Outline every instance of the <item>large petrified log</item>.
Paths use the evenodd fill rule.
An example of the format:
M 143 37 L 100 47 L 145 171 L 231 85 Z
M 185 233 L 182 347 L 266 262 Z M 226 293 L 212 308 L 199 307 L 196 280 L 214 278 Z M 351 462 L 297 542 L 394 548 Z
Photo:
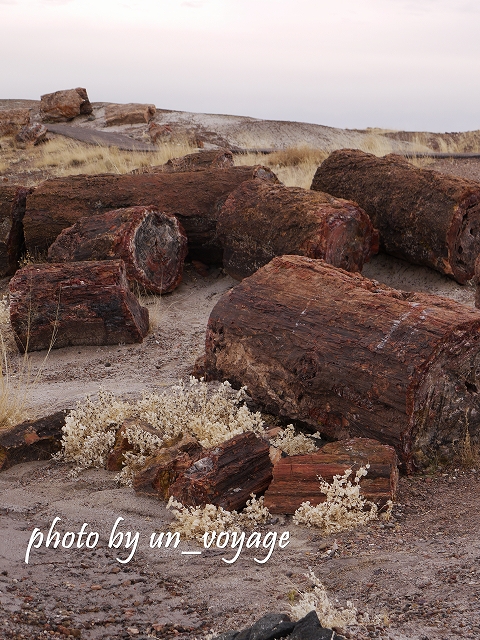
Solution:
M 207 329 L 205 358 L 196 368 L 210 379 L 227 379 L 235 384 L 247 386 L 249 394 L 271 413 L 303 421 L 327 436 L 335 438 L 369 437 L 393 446 L 407 469 L 427 466 L 432 459 L 453 461 L 458 443 L 468 434 L 474 443 L 480 436 L 480 312 L 448 299 L 432 295 L 398 291 L 362 277 L 333 267 L 322 261 L 296 256 L 284 256 L 277 258 L 222 296 L 211 314 Z
M 416 264 L 428 266 L 452 277 L 462 285 L 474 275 L 474 262 L 480 251 L 480 183 L 415 167 L 401 157 L 392 154 L 382 158 L 356 150 L 345 149 L 333 152 L 316 171 L 311 189 L 329 192 L 334 196 L 354 200 L 365 210 L 380 233 L 381 247 L 388 253 Z
M 61 448 L 61 442 L 63 434 L 63 428 L 65 421 L 65 414 L 62 410 L 51 415 L 36 420 L 26 421 L 12 428 L 0 431 L 0 471 L 6 470 L 15 464 L 37 460 L 46 460 L 51 458 L 52 454 L 58 452 Z
M 32 189 L 15 185 L 4 185 L 0 187 L 0 277 L 13 274 L 18 267 L 18 263 L 24 248 L 24 243 L 23 226 L 22 222 L 25 212 L 27 194 L 31 193 Z
M 336 198 L 327 194 L 253 180 L 242 183 L 227 199 L 220 213 L 217 228 L 217 235 L 223 247 L 223 265 L 228 274 L 237 279 L 246 278 L 277 255 L 294 254 L 323 259 L 332 264 L 350 271 L 361 271 L 364 263 L 378 250 L 378 235 L 365 212 L 354 203 Z
M 43 120 L 49 122 L 65 122 L 71 120 L 80 115 L 86 115 L 91 114 L 93 110 L 85 88 L 74 88 L 76 89 L 62 90 L 47 94 L 41 95 L 40 112 Z
M 100 262 L 83 262 L 31 265 L 19 270 L 10 282 L 10 318 L 18 348 L 23 352 L 76 345 L 99 345 L 141 342 L 148 331 L 148 310 L 141 306 L 129 289 L 123 260 L 109 260 Z
M 187 234 L 190 257 L 209 264 L 222 262 L 222 249 L 215 236 L 218 213 L 226 197 L 245 180 L 255 178 L 277 182 L 277 178 L 268 168 L 256 166 L 252 167 L 232 167 L 220 170 L 136 175 L 83 175 L 50 179 L 39 185 L 28 199 L 24 222 L 25 242 L 30 253 L 47 250 L 64 228 L 71 226 L 82 217 L 94 215 L 110 210 L 135 206 L 155 206 L 160 211 L 173 214 L 179 219 Z
M 380 506 L 384 506 L 388 500 L 394 500 L 398 485 L 398 460 L 394 448 L 371 439 L 361 438 L 352 439 L 329 443 L 325 445 L 315 453 L 309 454 L 283 457 L 274 465 L 272 482 L 265 494 L 265 504 L 272 513 L 280 513 L 293 514 L 302 502 L 308 501 L 313 506 L 325 501 L 326 497 L 320 490 L 319 476 L 331 484 L 334 475 L 343 475 L 347 469 L 352 469 L 354 475 L 361 466 L 370 465 L 366 476 L 360 480 L 361 493 L 364 497 Z
M 173 158 L 169 160 L 163 165 L 153 169 L 160 169 L 164 171 L 191 171 L 209 169 L 217 169 L 230 167 L 234 166 L 233 153 L 228 149 L 216 149 L 201 151 L 178 158 Z
M 148 123 L 155 115 L 156 109 L 155 105 L 151 104 L 127 103 L 129 104 L 108 104 L 105 108 L 105 126 L 111 126 L 141 124 Z
M 179 500 L 182 504 L 192 506 L 197 505 L 214 504 L 229 510 L 236 510 L 244 507 L 251 493 L 260 494 L 267 488 L 272 478 L 272 464 L 270 460 L 268 443 L 249 431 L 236 436 L 216 447 L 205 450 L 203 456 L 186 470 L 180 473 L 177 479 L 170 485 L 169 495 Z
M 158 211 L 155 207 L 130 207 L 82 218 L 71 227 L 64 229 L 49 249 L 48 258 L 50 262 L 71 262 L 88 260 L 92 261 L 119 258 L 125 261 L 128 281 L 137 283 L 149 292 L 161 294 L 171 291 L 177 287 L 182 278 L 184 260 L 187 253 L 187 239 L 181 224 L 175 216 Z

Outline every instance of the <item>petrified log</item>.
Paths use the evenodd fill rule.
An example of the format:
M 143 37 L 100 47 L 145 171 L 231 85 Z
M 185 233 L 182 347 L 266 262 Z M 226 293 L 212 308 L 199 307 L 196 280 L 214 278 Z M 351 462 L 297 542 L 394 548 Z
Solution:
M 49 122 L 65 122 L 71 120 L 80 115 L 87 115 L 92 113 L 92 107 L 85 88 L 75 88 L 77 89 L 62 90 L 47 94 L 41 95 L 40 112 L 43 120 Z
M 356 150 L 345 149 L 333 152 L 317 170 L 312 183 L 312 189 L 330 193 L 335 196 L 354 200 L 365 210 L 380 233 L 381 247 L 385 252 L 413 263 L 427 266 L 452 277 L 462 285 L 474 275 L 474 260 L 480 252 L 480 183 L 415 167 L 402 158 L 393 154 L 381 158 Z
M 30 109 L 15 108 L 11 109 L 4 109 L 0 110 L 0 135 L 12 134 L 18 132 L 23 126 L 28 124 L 30 120 Z
M 360 480 L 361 493 L 364 497 L 380 506 L 384 506 L 388 500 L 394 500 L 398 485 L 398 459 L 394 449 L 375 440 L 363 438 L 352 438 L 352 439 L 329 443 L 325 445 L 315 453 L 303 455 L 289 456 L 280 458 L 273 468 L 273 479 L 265 494 L 265 504 L 272 513 L 293 514 L 302 502 L 308 501 L 313 506 L 325 501 L 326 497 L 320 490 L 319 476 L 331 484 L 334 475 L 343 475 L 347 469 L 352 469 L 351 482 L 360 466 L 370 465 L 366 476 Z
M 186 470 L 180 473 L 177 479 L 170 485 L 169 494 L 185 505 L 193 506 L 197 505 L 214 504 L 229 510 L 236 510 L 244 507 L 251 493 L 259 494 L 267 488 L 272 478 L 272 466 L 269 455 L 269 446 L 267 442 L 259 438 L 250 431 L 236 436 L 216 447 L 204 451 L 203 456 Z
M 0 471 L 5 470 L 16 464 L 37 460 L 46 460 L 51 458 L 52 454 L 58 452 L 61 448 L 61 442 L 63 434 L 62 430 L 65 423 L 65 414 L 62 410 L 51 415 L 36 420 L 26 421 L 10 429 L 0 430 Z
M 168 500 L 170 487 L 176 480 L 180 473 L 184 472 L 192 466 L 203 454 L 203 450 L 197 440 L 189 436 L 184 436 L 179 442 L 171 446 L 163 448 L 159 451 L 157 455 L 147 458 L 144 467 L 134 475 L 133 487 L 136 492 L 145 494 L 157 497 L 163 500 Z
M 220 169 L 234 166 L 233 153 L 228 149 L 216 149 L 212 150 L 202 151 L 195 153 L 186 155 L 182 157 L 170 159 L 162 167 L 162 171 L 191 171 L 207 169 Z M 152 169 L 160 169 L 160 167 L 155 167 Z
M 39 144 L 45 141 L 48 130 L 46 126 L 40 123 L 31 123 L 23 126 L 20 130 L 15 137 L 16 142 L 21 144 L 34 146 Z
M 33 189 L 24 187 L 12 185 L 0 186 L 0 277 L 13 274 L 18 267 L 19 260 L 24 249 L 23 220 L 25 212 L 27 196 Z
M 105 126 L 114 126 L 132 124 L 143 124 L 147 123 L 155 116 L 156 108 L 154 104 L 147 104 L 130 103 L 126 104 L 108 104 L 105 108 Z
M 82 218 L 71 227 L 63 230 L 48 250 L 48 260 L 52 262 L 68 262 L 120 258 L 125 261 L 128 281 L 138 283 L 148 292 L 162 294 L 171 291 L 177 287 L 182 278 L 184 260 L 187 253 L 187 239 L 181 224 L 175 216 L 158 211 L 155 207 L 140 207 L 120 209 Z
M 114 445 L 107 458 L 106 469 L 110 471 L 120 471 L 124 465 L 124 454 L 133 450 L 133 445 L 131 445 L 126 434 L 127 429 L 134 427 L 140 429 L 147 434 L 159 436 L 159 432 L 149 423 L 147 421 L 133 418 L 127 418 L 122 424 L 116 433 Z
M 433 295 L 398 291 L 362 277 L 333 267 L 322 261 L 296 256 L 284 256 L 277 258 L 222 296 L 211 313 L 207 329 L 205 359 L 196 368 L 210 379 L 226 379 L 237 385 L 246 385 L 252 398 L 271 413 L 303 421 L 327 436 L 338 439 L 357 436 L 373 438 L 393 446 L 408 470 L 427 466 L 432 459 L 452 461 L 458 444 L 468 432 L 472 441 L 477 443 L 480 432 L 480 312 L 448 299 Z
M 480 256 L 478 256 L 475 262 L 475 276 L 474 281 L 476 289 L 475 290 L 475 306 L 476 308 L 480 308 Z
M 141 306 L 129 289 L 123 260 L 109 260 L 100 262 L 83 262 L 31 265 L 19 270 L 10 282 L 10 317 L 17 345 L 21 352 L 78 345 L 99 345 L 141 342 L 147 333 L 149 320 L 147 309 Z
M 310 191 L 303 189 L 253 180 L 244 182 L 230 194 L 221 210 L 217 226 L 217 235 L 224 248 L 223 265 L 228 274 L 239 280 L 250 275 L 277 255 L 294 254 L 323 259 L 332 264 L 350 271 L 361 271 L 364 263 L 378 250 L 378 235 L 365 212 L 354 203 L 336 198 L 328 194 Z
M 63 229 L 72 225 L 83 217 L 94 215 L 110 210 L 135 206 L 155 206 L 160 211 L 173 214 L 179 219 L 187 234 L 190 257 L 209 264 L 222 262 L 222 249 L 215 237 L 218 212 L 227 196 L 242 182 L 255 177 L 264 180 L 277 181 L 276 176 L 267 168 L 257 167 L 232 167 L 220 170 L 138 175 L 83 175 L 51 179 L 39 185 L 27 201 L 27 209 L 24 220 L 24 230 L 27 249 L 32 253 L 46 251 Z

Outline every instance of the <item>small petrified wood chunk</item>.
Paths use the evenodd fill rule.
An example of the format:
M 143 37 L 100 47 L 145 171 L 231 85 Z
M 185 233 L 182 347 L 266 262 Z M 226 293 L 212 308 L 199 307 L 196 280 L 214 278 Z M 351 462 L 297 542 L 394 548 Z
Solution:
M 167 447 L 162 447 L 156 455 L 147 458 L 144 467 L 134 475 L 133 486 L 136 492 L 154 496 L 164 500 L 168 500 L 170 487 L 178 477 L 180 473 L 190 468 L 195 461 L 203 456 L 203 449 L 196 439 L 190 436 L 185 436 L 176 443 Z
M 474 443 L 480 439 L 480 312 L 448 299 L 428 294 L 399 291 L 316 260 L 297 256 L 284 256 L 277 258 L 222 296 L 212 311 L 208 322 L 203 373 L 209 379 L 230 380 L 233 385 L 246 385 L 250 396 L 269 413 L 303 421 L 331 438 L 366 437 L 394 446 L 401 462 L 409 469 L 428 466 L 431 461 L 452 462 L 467 432 Z
M 39 185 L 27 200 L 27 208 L 24 220 L 24 227 L 26 247 L 32 255 L 47 250 L 63 229 L 76 223 L 80 218 L 95 215 L 111 210 L 136 206 L 154 206 L 159 211 L 175 215 L 183 226 L 188 239 L 189 257 L 208 264 L 221 263 L 222 249 L 216 237 L 216 228 L 219 211 L 227 196 L 244 181 L 254 178 L 261 180 L 277 181 L 276 177 L 268 168 L 256 166 L 252 167 L 234 167 L 197 171 L 133 175 L 81 175 L 49 179 Z
M 173 172 L 192 171 L 208 169 L 220 169 L 234 166 L 233 153 L 228 149 L 215 149 L 213 150 L 201 151 L 181 157 L 168 160 L 165 164 L 158 167 L 152 167 L 153 171 L 168 171 Z
M 173 214 L 163 213 L 154 208 L 140 206 L 116 210 L 82 218 L 71 227 L 64 229 L 49 249 L 48 258 L 50 262 L 96 261 L 117 258 L 123 259 L 126 266 L 128 281 L 137 283 L 148 292 L 162 294 L 171 291 L 177 287 L 182 278 L 184 260 L 187 253 L 187 239 L 182 226 Z
M 65 421 L 65 414 L 62 410 L 51 415 L 36 420 L 26 421 L 10 429 L 0 430 L 0 471 L 5 470 L 16 464 L 38 460 L 48 460 L 56 452 L 60 451 Z
M 367 475 L 360 480 L 361 492 L 364 497 L 380 506 L 385 505 L 387 501 L 395 499 L 398 483 L 398 460 L 394 448 L 374 440 L 363 438 L 354 438 L 326 444 L 316 452 L 311 454 L 282 457 L 275 464 L 273 470 L 273 480 L 265 494 L 265 504 L 272 513 L 293 514 L 302 502 L 309 501 L 313 507 L 325 500 L 326 496 L 320 490 L 318 475 L 331 484 L 334 475 L 343 475 L 347 469 L 352 469 L 351 482 L 360 467 L 370 464 Z
M 120 471 L 124 465 L 124 454 L 133 450 L 133 446 L 130 443 L 125 432 L 130 428 L 137 428 L 151 435 L 160 436 L 159 432 L 151 424 L 144 420 L 135 418 L 127 418 L 122 424 L 116 433 L 114 445 L 107 460 L 106 468 L 110 471 Z
M 156 110 L 155 105 L 151 104 L 132 103 L 124 104 L 112 104 L 105 105 L 105 126 L 115 126 L 139 124 L 144 124 L 149 122 L 155 116 Z
M 317 170 L 312 183 L 312 189 L 327 192 L 337 197 L 354 200 L 365 210 L 380 233 L 381 248 L 387 253 L 417 264 L 425 265 L 450 276 L 462 285 L 474 276 L 474 262 L 480 251 L 480 183 L 413 166 L 403 158 L 393 154 L 380 158 L 358 150 L 344 149 L 332 153 Z
M 259 494 L 265 491 L 272 478 L 272 466 L 269 455 L 269 446 L 267 442 L 259 438 L 250 431 L 236 436 L 216 447 L 204 451 L 203 456 L 187 469 L 181 473 L 169 489 L 169 494 L 185 505 L 191 506 L 198 505 L 213 504 L 229 510 L 235 510 L 243 508 L 252 493 Z
M 23 352 L 77 345 L 99 345 L 141 342 L 147 333 L 149 320 L 147 309 L 141 306 L 129 289 L 123 260 L 109 260 L 100 262 L 80 262 L 30 265 L 18 271 L 10 283 L 10 318 L 18 348 Z
M 224 249 L 223 265 L 228 274 L 237 279 L 246 278 L 277 255 L 294 254 L 323 259 L 335 266 L 351 271 L 361 271 L 364 263 L 378 250 L 378 235 L 366 213 L 354 203 L 335 198 L 327 194 L 283 185 L 254 180 L 244 182 L 230 194 L 221 210 L 217 227 L 217 234 Z

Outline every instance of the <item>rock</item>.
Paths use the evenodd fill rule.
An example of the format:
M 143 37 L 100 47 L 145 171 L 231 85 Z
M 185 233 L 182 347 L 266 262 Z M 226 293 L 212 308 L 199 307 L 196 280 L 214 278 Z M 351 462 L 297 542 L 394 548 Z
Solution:
M 193 465 L 204 453 L 201 446 L 196 439 L 190 436 L 185 436 L 177 442 L 163 448 L 156 455 L 148 457 L 143 468 L 134 475 L 133 487 L 136 492 L 157 497 L 163 500 L 168 500 L 170 487 L 178 477 L 180 473 L 185 471 Z
M 30 122 L 30 109 L 12 108 L 14 109 L 0 109 L 0 135 L 7 135 L 15 133 Z
M 291 633 L 295 626 L 295 625 L 286 614 L 268 613 L 256 622 L 249 630 L 248 638 L 243 639 L 241 632 L 238 637 L 238 640 L 274 640 L 287 637 Z
M 207 328 L 205 357 L 196 372 L 210 379 L 228 380 L 235 386 L 246 386 L 252 399 L 267 412 L 307 423 L 331 439 L 366 437 L 393 446 L 406 469 L 425 468 L 432 461 L 453 462 L 457 443 L 463 440 L 467 425 L 473 442 L 480 438 L 480 312 L 448 299 L 421 293 L 399 291 L 331 266 L 322 261 L 298 256 L 282 256 L 274 259 L 221 297 L 211 313 Z
M 378 250 L 378 235 L 365 212 L 354 203 L 337 199 L 327 194 L 283 185 L 254 180 L 244 182 L 230 194 L 221 210 L 217 226 L 217 235 L 223 247 L 223 267 L 228 274 L 239 280 L 250 275 L 277 255 L 294 254 L 323 259 L 335 266 L 351 271 L 361 271 L 364 263 Z
M 78 345 L 99 345 L 141 342 L 148 331 L 148 310 L 141 306 L 129 289 L 123 260 L 109 260 L 101 262 L 80 262 L 30 265 L 19 270 L 10 282 L 10 318 L 18 348 L 22 352 Z
M 171 127 L 167 125 L 160 125 L 152 121 L 151 121 L 148 126 L 147 130 L 152 142 L 155 144 L 171 141 L 173 137 L 174 133 Z
M 254 178 L 261 180 L 277 181 L 276 176 L 266 167 L 232 167 L 220 170 L 136 175 L 83 175 L 49 179 L 39 185 L 27 200 L 27 208 L 24 220 L 25 245 L 32 255 L 46 251 L 63 229 L 76 223 L 80 218 L 99 214 L 111 210 L 136 206 L 155 206 L 158 211 L 175 215 L 183 226 L 188 239 L 189 258 L 199 260 L 207 264 L 221 263 L 223 251 L 216 237 L 217 220 L 220 208 L 229 194 L 244 181 Z
M 159 167 L 151 167 L 157 171 L 169 172 L 184 171 L 191 171 L 207 169 L 219 169 L 234 166 L 233 155 L 229 149 L 214 149 L 216 150 L 202 151 L 181 157 L 168 160 L 166 164 Z
M 86 89 L 82 88 L 75 88 L 77 89 L 62 90 L 47 94 L 41 95 L 40 111 L 43 121 L 48 122 L 65 122 L 71 120 L 80 115 L 87 115 L 91 114 L 93 110 L 88 98 Z
M 144 124 L 149 122 L 155 116 L 156 108 L 154 104 L 146 104 L 131 103 L 127 104 L 108 104 L 105 108 L 105 126 L 113 126 L 137 124 Z
M 61 450 L 62 430 L 65 423 L 65 414 L 62 410 L 49 416 L 34 420 L 23 422 L 9 429 L 0 429 L 0 471 L 5 470 L 16 464 L 38 460 L 49 460 L 52 455 Z
M 125 262 L 128 281 L 139 284 L 146 292 L 161 294 L 172 291 L 181 283 L 184 260 L 187 253 L 187 238 L 181 224 L 174 215 L 158 211 L 155 207 L 138 206 L 115 210 L 82 218 L 71 227 L 63 230 L 48 250 L 48 261 L 53 262 L 67 262 L 121 258 Z
M 346 469 L 353 469 L 353 476 L 360 466 L 370 465 L 367 475 L 361 479 L 360 484 L 364 498 L 375 503 L 382 508 L 388 500 L 395 500 L 398 484 L 397 456 L 393 447 L 381 444 L 375 440 L 363 438 L 355 438 L 326 444 L 315 453 L 278 458 L 273 469 L 273 479 L 265 494 L 265 505 L 272 514 L 293 514 L 303 502 L 309 501 L 313 507 L 326 500 L 326 496 L 320 491 L 319 476 L 331 484 L 334 475 L 343 475 Z
M 220 506 L 229 511 L 243 508 L 252 493 L 260 494 L 267 488 L 272 478 L 272 466 L 269 456 L 269 445 L 250 431 L 236 436 L 216 447 L 204 450 L 203 456 L 187 469 L 179 474 L 178 478 L 170 485 L 169 494 L 185 505 L 192 506 L 210 504 Z
M 47 127 L 40 123 L 31 123 L 23 126 L 15 138 L 18 143 L 25 144 L 29 144 L 34 146 L 44 141 L 48 132 Z
M 343 149 L 332 153 L 317 170 L 312 183 L 312 189 L 327 192 L 337 197 L 354 200 L 365 210 L 380 233 L 381 247 L 385 252 L 413 263 L 427 266 L 452 277 L 462 285 L 474 276 L 474 262 L 480 251 L 480 183 L 413 166 L 403 158 L 392 154 L 382 158 L 357 150 Z
M 16 185 L 0 185 L 0 277 L 13 274 L 16 270 L 22 253 L 24 249 L 23 219 L 25 212 L 27 195 L 32 192 L 31 188 L 23 187 Z
M 288 640 L 335 640 L 335 632 L 331 629 L 323 628 L 318 618 L 317 612 L 313 610 L 296 623 L 294 628 Z
M 150 424 L 144 420 L 129 418 L 131 419 L 126 419 L 116 433 L 114 445 L 108 457 L 106 465 L 107 470 L 112 471 L 120 471 L 124 465 L 124 453 L 128 452 L 133 450 L 133 446 L 129 443 L 125 433 L 128 428 L 135 427 L 139 428 L 148 434 L 152 434 L 158 436 L 159 432 Z

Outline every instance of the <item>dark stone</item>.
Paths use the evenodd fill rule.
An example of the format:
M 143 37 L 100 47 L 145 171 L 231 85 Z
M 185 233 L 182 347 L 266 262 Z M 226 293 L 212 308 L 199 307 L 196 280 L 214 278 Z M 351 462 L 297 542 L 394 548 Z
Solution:
M 289 640 L 333 640 L 335 637 L 335 632 L 332 630 L 323 628 L 318 618 L 316 611 L 313 610 L 296 623 L 293 631 L 289 637 Z
M 269 613 L 264 616 L 255 623 L 251 628 L 248 640 L 276 640 L 282 638 L 286 638 L 293 630 L 295 625 L 286 614 L 281 614 Z
M 239 633 L 238 631 L 230 631 L 223 633 L 220 635 L 215 637 L 213 640 L 234 640 L 238 637 Z

